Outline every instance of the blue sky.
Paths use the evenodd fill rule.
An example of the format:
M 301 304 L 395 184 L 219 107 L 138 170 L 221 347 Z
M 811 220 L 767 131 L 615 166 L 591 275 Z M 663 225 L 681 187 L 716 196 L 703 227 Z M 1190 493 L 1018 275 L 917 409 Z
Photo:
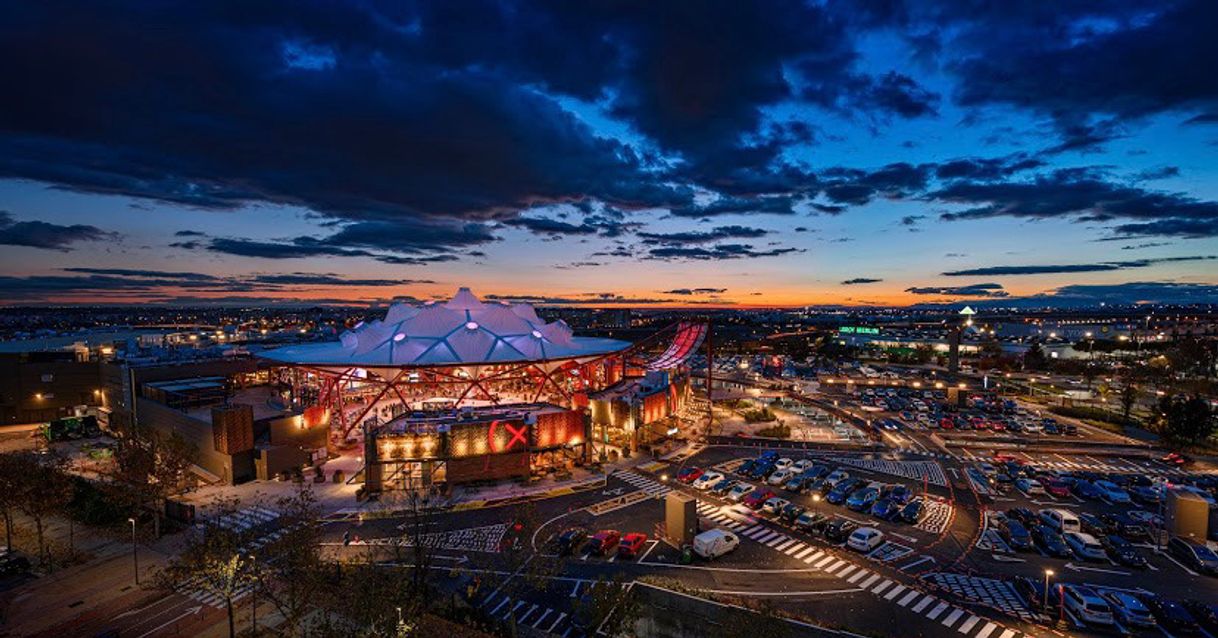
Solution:
M 272 303 L 433 297 L 467 284 L 480 293 L 582 303 L 765 305 L 1043 302 L 1061 304 L 1213 301 L 1218 295 L 1218 78 L 1198 61 L 1218 58 L 1218 7 L 1201 1 L 1037 4 L 908 1 L 883 4 L 767 2 L 473 3 L 255 3 L 6 3 L 0 49 L 20 89 L 0 104 L 0 293 L 8 303 Z

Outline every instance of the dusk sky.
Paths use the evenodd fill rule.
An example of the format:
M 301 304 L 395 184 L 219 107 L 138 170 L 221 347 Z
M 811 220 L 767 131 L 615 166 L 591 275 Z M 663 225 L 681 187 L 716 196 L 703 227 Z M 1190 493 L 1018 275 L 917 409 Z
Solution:
M 1055 303 L 1216 302 L 1218 293 L 1218 3 L 1211 0 L 1079 2 L 537 2 L 39 2 L 4 2 L 0 25 L 4 96 L 0 101 L 0 286 L 3 303 L 362 301 L 441 296 L 467 285 L 477 293 L 580 303 L 783 305 L 1015 301 L 1030 297 Z

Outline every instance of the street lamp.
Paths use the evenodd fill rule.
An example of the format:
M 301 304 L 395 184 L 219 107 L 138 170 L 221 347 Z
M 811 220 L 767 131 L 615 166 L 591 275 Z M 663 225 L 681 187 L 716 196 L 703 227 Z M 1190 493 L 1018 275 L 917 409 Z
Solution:
M 818 505 L 822 498 L 821 494 L 817 493 L 812 495 L 812 498 L 814 511 L 818 511 Z
M 136 539 L 136 521 L 134 517 L 129 517 L 127 521 L 131 524 L 132 538 L 132 550 L 134 570 L 135 584 L 139 586 L 139 577 L 138 554 Z
M 401 627 L 404 623 L 402 613 L 402 609 L 399 605 L 396 609 L 398 617 L 398 626 Z
M 256 599 L 257 587 L 254 587 L 251 591 L 251 627 L 255 636 L 257 635 L 257 619 L 256 615 L 257 603 Z M 256 558 L 252 553 L 248 557 L 250 565 L 250 571 L 254 574 L 254 578 L 257 578 L 255 567 Z
M 1047 613 L 1048 608 L 1049 592 L 1049 578 L 1055 574 L 1054 570 L 1050 569 L 1045 569 L 1044 572 L 1045 579 L 1044 584 L 1044 596 L 1043 607 Z

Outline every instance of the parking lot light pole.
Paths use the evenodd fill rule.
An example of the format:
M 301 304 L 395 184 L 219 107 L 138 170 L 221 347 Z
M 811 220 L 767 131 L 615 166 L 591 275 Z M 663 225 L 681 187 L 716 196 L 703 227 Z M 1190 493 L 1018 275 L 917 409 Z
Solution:
M 1055 572 L 1051 569 L 1045 569 L 1044 572 L 1045 577 L 1044 598 L 1043 606 L 1047 613 L 1048 610 L 1049 590 L 1050 577 L 1054 575 Z
M 136 541 L 136 521 L 134 517 L 130 517 L 127 521 L 131 524 L 132 538 L 132 547 L 135 584 L 139 585 L 138 549 Z

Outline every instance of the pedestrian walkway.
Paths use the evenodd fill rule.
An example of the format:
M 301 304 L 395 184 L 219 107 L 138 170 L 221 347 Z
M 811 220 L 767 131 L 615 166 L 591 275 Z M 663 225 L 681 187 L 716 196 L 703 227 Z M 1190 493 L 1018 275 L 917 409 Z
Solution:
M 517 627 L 527 627 L 536 632 L 566 638 L 585 635 L 573 626 L 569 614 L 537 602 L 532 602 L 525 598 L 515 598 L 501 591 L 495 591 L 478 602 L 478 606 L 494 618 L 504 621 L 514 620 Z M 581 581 L 577 581 L 571 597 L 577 597 Z
M 630 470 L 619 470 L 610 475 L 622 480 L 640 489 L 654 497 L 662 496 L 672 491 L 671 487 L 653 479 L 636 473 Z
M 850 584 L 943 626 L 969 638 L 1013 638 L 1030 636 L 968 612 L 932 594 L 908 587 L 859 565 L 847 558 L 841 558 L 834 552 L 817 548 L 784 533 L 773 530 L 764 524 L 755 524 L 740 531 L 741 535 L 801 561 L 810 569 L 821 571 L 841 579 Z
M 947 479 L 940 464 L 935 461 L 896 461 L 884 459 L 863 459 L 851 457 L 833 457 L 835 462 L 862 470 L 886 474 L 914 480 L 941 487 L 947 487 Z
M 952 573 L 937 572 L 925 575 L 923 578 L 965 599 L 973 601 L 1030 622 L 1037 621 L 1037 616 L 1030 609 L 1009 581 Z

